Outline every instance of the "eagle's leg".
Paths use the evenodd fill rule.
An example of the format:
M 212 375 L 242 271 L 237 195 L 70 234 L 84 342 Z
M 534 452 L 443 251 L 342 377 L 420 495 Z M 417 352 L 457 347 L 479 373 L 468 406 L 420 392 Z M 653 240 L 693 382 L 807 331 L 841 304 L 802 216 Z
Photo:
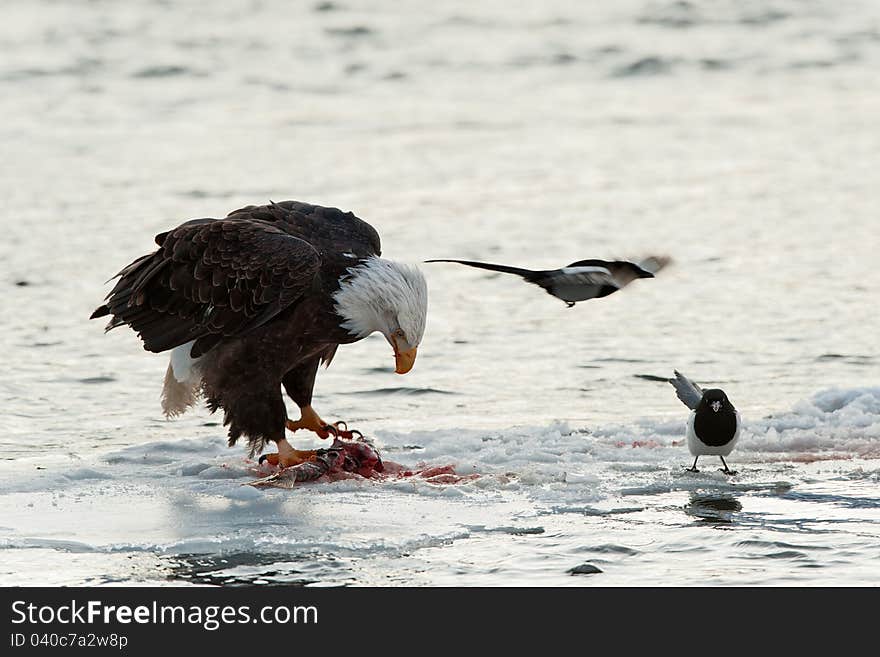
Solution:
M 249 445 L 252 451 L 262 450 L 267 443 L 276 442 L 278 453 L 265 455 L 260 458 L 260 463 L 265 461 L 285 467 L 296 465 L 316 459 L 315 451 L 297 451 L 287 442 L 284 431 L 287 418 L 287 409 L 280 390 L 262 389 L 247 385 L 248 377 L 241 377 L 246 383 L 240 388 L 230 388 L 230 392 L 222 404 L 225 412 L 224 423 L 230 426 L 229 433 L 229 444 L 233 446 L 239 437 L 248 435 Z M 209 406 L 217 407 L 221 405 L 221 400 L 209 395 Z
M 293 448 L 286 438 L 282 437 L 275 440 L 279 451 L 274 454 L 267 454 L 260 457 L 260 463 L 267 462 L 273 465 L 279 465 L 283 467 L 288 467 L 315 460 L 317 450 L 298 450 Z M 286 428 L 294 432 L 300 429 L 307 429 L 315 432 L 322 438 L 327 438 L 335 428 L 326 424 L 310 406 L 301 407 L 301 419 L 294 421 L 287 419 L 285 423 Z
M 320 418 L 311 406 L 306 406 L 301 408 L 301 417 L 298 421 L 287 420 L 286 425 L 287 429 L 294 432 L 300 429 L 305 429 L 313 431 L 320 437 L 325 439 L 331 436 L 349 440 L 364 435 L 359 430 L 349 430 L 346 422 L 342 421 L 338 421 L 331 424 L 326 422 Z
M 300 429 L 306 429 L 315 432 L 320 438 L 328 438 L 331 434 L 336 435 L 337 431 L 335 426 L 331 425 L 324 421 L 309 404 L 300 408 L 301 413 L 301 417 L 298 421 L 287 420 L 286 425 L 287 429 L 294 432 Z
M 313 388 L 318 367 L 321 361 L 321 356 L 319 355 L 310 360 L 288 371 L 282 379 L 282 383 L 288 394 L 300 409 L 301 416 L 299 420 L 294 421 L 288 420 L 286 424 L 287 429 L 294 432 L 300 429 L 306 429 L 312 431 L 322 438 L 332 436 L 350 440 L 361 435 L 359 431 L 349 430 L 345 422 L 328 423 L 324 421 L 311 406 Z
M 301 408 L 301 417 L 298 421 L 287 420 L 285 425 L 287 429 L 294 432 L 300 429 L 306 429 L 312 431 L 322 438 L 327 438 L 331 435 L 338 437 L 349 439 L 353 438 L 355 434 L 361 436 L 360 432 L 347 430 L 347 425 L 343 422 L 337 422 L 331 425 L 322 420 L 312 407 L 309 405 Z M 260 463 L 266 462 L 283 467 L 288 467 L 311 461 L 315 461 L 317 450 L 298 450 L 292 447 L 285 437 L 275 440 L 279 452 L 272 454 L 267 454 L 260 457 Z

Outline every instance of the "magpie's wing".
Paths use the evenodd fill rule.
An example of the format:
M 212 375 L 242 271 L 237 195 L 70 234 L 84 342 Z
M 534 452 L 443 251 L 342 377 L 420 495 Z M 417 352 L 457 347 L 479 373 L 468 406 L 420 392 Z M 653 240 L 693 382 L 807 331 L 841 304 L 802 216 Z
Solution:
M 675 378 L 669 380 L 675 389 L 678 397 L 686 406 L 692 410 L 696 409 L 702 399 L 703 391 L 699 386 L 676 370 L 674 370 Z
M 547 289 L 575 286 L 595 286 L 599 287 L 608 286 L 618 289 L 622 287 L 608 268 L 596 265 L 579 265 L 575 263 L 567 267 L 555 270 L 535 272 L 531 281 Z

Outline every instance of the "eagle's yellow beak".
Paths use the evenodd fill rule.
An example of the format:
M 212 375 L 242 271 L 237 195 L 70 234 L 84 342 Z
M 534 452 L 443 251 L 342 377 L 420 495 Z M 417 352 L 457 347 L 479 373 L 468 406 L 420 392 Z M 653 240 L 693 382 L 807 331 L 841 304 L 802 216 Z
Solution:
M 401 341 L 405 344 L 400 345 L 396 337 L 392 335 L 389 340 L 393 346 L 396 364 L 395 372 L 398 374 L 405 374 L 411 370 L 415 361 L 417 353 L 417 347 L 408 348 L 401 349 L 401 347 L 409 347 L 405 340 Z
M 395 372 L 399 374 L 405 374 L 411 370 L 415 361 L 417 353 L 417 348 L 413 348 L 409 350 L 395 353 L 396 367 Z

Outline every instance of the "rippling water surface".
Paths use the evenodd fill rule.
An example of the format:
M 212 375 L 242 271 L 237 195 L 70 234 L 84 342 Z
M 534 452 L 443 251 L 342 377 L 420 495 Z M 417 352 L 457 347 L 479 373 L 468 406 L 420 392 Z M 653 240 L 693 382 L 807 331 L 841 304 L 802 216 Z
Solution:
M 7 367 L 0 383 L 0 582 L 6 584 L 147 582 L 441 585 L 866 585 L 880 582 L 880 342 L 877 337 L 878 225 L 880 6 L 870 1 L 675 2 L 636 0 L 594 6 L 557 0 L 515 10 L 506 2 L 272 2 L 64 2 L 7 0 L 0 30 L 0 190 L 5 201 L 0 246 L 0 338 Z M 242 450 L 226 448 L 218 418 L 201 409 L 170 423 L 160 415 L 159 393 L 167 359 L 144 352 L 130 330 L 107 334 L 86 318 L 107 291 L 106 279 L 152 246 L 153 235 L 191 217 L 220 216 L 242 205 L 290 198 L 351 209 L 380 230 L 385 256 L 406 261 L 455 256 L 549 269 L 580 259 L 670 254 L 676 262 L 657 277 L 573 309 L 512 277 L 442 264 L 424 265 L 431 293 L 428 329 L 413 373 L 396 377 L 387 345 L 377 336 L 343 349 L 317 383 L 315 406 L 327 417 L 346 419 L 372 437 L 385 457 L 408 465 L 451 464 L 480 478 L 447 487 L 416 480 L 337 482 L 266 491 L 239 486 L 254 476 Z M 700 475 L 682 472 L 690 460 L 683 438 L 686 410 L 662 380 L 674 369 L 726 390 L 747 421 L 743 439 L 729 460 L 740 474 L 727 479 L 707 457 Z M 574 576 L 568 571 L 586 563 L 602 572 Z

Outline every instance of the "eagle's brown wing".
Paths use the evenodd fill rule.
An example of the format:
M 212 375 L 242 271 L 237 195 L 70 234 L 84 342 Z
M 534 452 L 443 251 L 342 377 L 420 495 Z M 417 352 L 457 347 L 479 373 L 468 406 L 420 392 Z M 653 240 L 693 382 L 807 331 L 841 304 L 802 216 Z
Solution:
M 158 353 L 197 339 L 191 353 L 194 358 L 202 354 L 223 337 L 241 335 L 263 324 L 300 298 L 312 285 L 321 265 L 320 255 L 309 242 L 291 235 L 272 223 L 252 219 L 231 217 L 223 220 L 204 219 L 187 222 L 175 229 L 157 236 L 158 250 L 133 262 L 119 274 L 120 279 L 108 296 L 106 302 L 93 313 L 92 318 L 113 315 L 107 330 L 126 323 L 143 339 L 145 349 Z

